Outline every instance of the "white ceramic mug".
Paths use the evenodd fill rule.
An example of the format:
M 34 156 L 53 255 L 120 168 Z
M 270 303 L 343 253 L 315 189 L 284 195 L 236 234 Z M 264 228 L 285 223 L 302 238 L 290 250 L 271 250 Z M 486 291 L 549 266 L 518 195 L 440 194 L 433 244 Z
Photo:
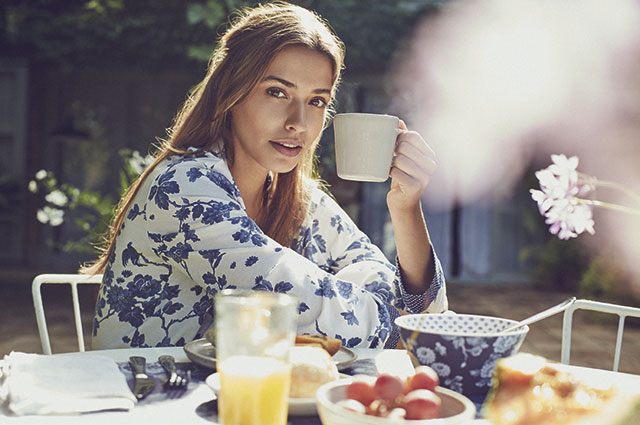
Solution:
M 338 175 L 341 179 L 372 182 L 383 182 L 387 180 L 393 159 L 397 135 L 399 131 L 399 118 L 395 116 L 363 113 L 345 113 L 336 115 L 333 121 L 335 140 L 336 166 Z

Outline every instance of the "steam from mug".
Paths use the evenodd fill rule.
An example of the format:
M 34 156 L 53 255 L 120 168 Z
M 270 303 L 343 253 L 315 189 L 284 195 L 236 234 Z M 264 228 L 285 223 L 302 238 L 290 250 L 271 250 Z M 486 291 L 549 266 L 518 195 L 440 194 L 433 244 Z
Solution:
M 345 113 L 336 115 L 333 121 L 334 131 L 337 174 L 341 179 L 370 182 L 383 182 L 387 180 L 392 163 L 399 123 L 399 117 L 387 115 L 360 113 Z

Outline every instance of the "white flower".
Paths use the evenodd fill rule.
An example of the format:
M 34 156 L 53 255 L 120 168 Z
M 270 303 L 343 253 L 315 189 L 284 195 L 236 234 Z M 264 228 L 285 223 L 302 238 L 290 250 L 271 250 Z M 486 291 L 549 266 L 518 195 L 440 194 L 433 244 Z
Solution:
M 31 180 L 28 185 L 28 190 L 33 193 L 37 193 L 38 189 L 37 181 Z
M 38 221 L 44 224 L 48 224 L 53 227 L 59 226 L 63 223 L 64 219 L 64 211 L 56 208 L 53 208 L 49 206 L 45 206 L 37 211 L 37 217 Z
M 138 151 L 133 151 L 128 163 L 136 172 L 136 173 L 140 174 L 154 161 L 154 157 L 150 155 L 143 157 L 141 155 Z
M 36 180 L 42 180 L 46 178 L 48 173 L 46 170 L 42 169 L 38 171 L 37 171 L 35 175 Z
M 68 199 L 67 197 L 62 191 L 58 190 L 53 190 L 53 191 L 46 195 L 45 198 L 46 201 L 56 206 L 60 207 L 64 207 L 68 203 Z
M 555 234 L 561 239 L 569 239 L 577 236 L 585 231 L 594 234 L 594 221 L 592 217 L 592 208 L 588 205 L 580 204 L 578 200 L 574 199 L 564 199 L 556 201 L 552 207 L 546 213 L 547 220 L 545 222 L 550 225 L 549 231 L 553 234 Z
M 569 222 L 571 226 L 578 235 L 585 231 L 589 232 L 591 234 L 595 234 L 594 226 L 594 222 L 592 212 L 592 207 L 587 205 L 579 204 L 575 206 Z
M 39 209 L 37 212 L 36 217 L 39 222 L 44 224 L 48 223 L 49 219 L 49 218 L 48 214 L 43 210 L 45 209 Z
M 563 154 L 559 155 L 551 155 L 551 157 L 553 164 L 549 166 L 549 170 L 554 174 L 568 179 L 571 182 L 577 182 L 578 178 L 577 167 L 579 163 L 579 160 L 577 156 L 575 156 L 568 158 Z
M 537 202 L 540 214 L 546 217 L 546 223 L 550 225 L 549 231 L 562 239 L 569 239 L 587 231 L 591 234 L 595 233 L 591 206 L 583 204 L 577 196 L 585 194 L 593 190 L 593 185 L 589 182 L 581 182 L 577 170 L 579 160 L 575 156 L 568 158 L 564 155 L 551 155 L 553 163 L 545 169 L 537 171 L 535 174 L 539 181 L 541 190 L 530 189 L 530 193 L 533 200 Z

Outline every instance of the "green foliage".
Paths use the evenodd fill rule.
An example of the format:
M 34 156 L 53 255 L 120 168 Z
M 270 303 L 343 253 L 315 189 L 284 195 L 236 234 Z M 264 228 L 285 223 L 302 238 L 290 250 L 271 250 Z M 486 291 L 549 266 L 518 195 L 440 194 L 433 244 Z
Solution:
M 198 2 L 188 5 L 187 9 L 186 18 L 188 24 L 193 27 L 199 27 L 208 29 L 212 34 L 221 33 L 223 26 L 227 21 L 227 16 L 235 10 L 251 5 L 254 2 L 243 0 L 227 0 L 223 1 L 209 0 L 205 3 Z M 190 58 L 201 62 L 205 62 L 209 60 L 215 47 L 216 39 L 201 43 L 195 42 L 188 46 L 187 55 Z
M 48 245 L 66 252 L 76 252 L 94 254 L 98 252 L 96 248 L 100 245 L 107 233 L 119 199 L 151 160 L 150 157 L 143 158 L 138 152 L 127 149 L 123 149 L 118 152 L 121 159 L 119 174 L 120 187 L 118 196 L 100 191 L 77 187 L 67 183 L 59 183 L 52 172 L 43 170 L 37 172 L 34 180 L 29 183 L 29 192 L 41 194 L 44 204 L 37 212 L 37 218 L 41 223 L 54 227 L 60 226 L 66 221 L 70 223 L 73 228 L 70 232 L 72 236 L 63 241 L 48 240 Z
M 193 66 L 193 60 L 208 61 L 219 35 L 223 32 L 229 15 L 238 8 L 255 5 L 257 1 L 241 0 L 165 0 L 161 1 L 143 0 L 84 0 L 71 2 L 66 0 L 7 0 L 0 11 L 0 46 L 6 51 L 22 56 L 26 54 L 35 62 L 57 63 L 67 67 L 93 65 L 119 65 L 152 68 L 171 66 Z M 298 0 L 291 2 L 316 11 L 326 18 L 347 45 L 347 72 L 360 73 L 376 72 L 383 70 L 415 23 L 423 14 L 436 10 L 440 1 L 394 0 L 377 1 L 361 0 Z
M 578 240 L 561 240 L 552 235 L 543 243 L 524 248 L 520 254 L 520 259 L 531 265 L 532 275 L 536 282 L 543 288 L 556 290 L 571 291 L 576 289 L 583 273 L 589 263 L 589 256 Z
M 215 41 L 216 34 L 205 27 L 201 28 L 188 23 L 186 18 L 189 5 L 196 2 L 187 0 L 165 0 L 161 1 L 139 0 L 87 0 L 70 2 L 65 0 L 11 0 L 3 6 L 4 25 L 0 34 L 0 43 L 5 50 L 21 55 L 27 54 L 35 62 L 54 63 L 69 67 L 90 65 L 131 66 L 150 68 L 191 64 L 185 53 L 189 45 Z
M 640 293 L 634 284 L 634 280 L 623 268 L 616 264 L 615 257 L 611 252 L 606 253 L 602 253 L 594 258 L 592 260 L 580 281 L 578 293 L 582 298 L 593 299 L 626 305 L 640 305 Z
M 326 19 L 345 44 L 347 49 L 347 55 L 345 60 L 348 74 L 374 73 L 384 71 L 398 50 L 403 47 L 403 43 L 409 35 L 418 20 L 425 15 L 437 11 L 439 2 L 427 1 L 422 2 L 401 0 L 369 1 L 357 0 L 316 0 L 318 1 L 295 2 L 316 11 Z
M 580 295 L 586 298 L 597 299 L 612 299 L 620 296 L 620 284 L 626 280 L 625 275 L 605 257 L 601 255 L 594 258 L 585 272 L 580 282 L 579 289 Z

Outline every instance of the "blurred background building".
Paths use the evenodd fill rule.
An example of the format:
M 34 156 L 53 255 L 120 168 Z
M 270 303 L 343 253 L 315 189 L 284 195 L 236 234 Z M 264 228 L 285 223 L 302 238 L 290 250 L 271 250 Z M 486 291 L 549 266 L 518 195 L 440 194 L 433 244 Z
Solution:
M 93 206 L 104 209 L 115 204 L 123 183 L 122 149 L 135 150 L 146 156 L 157 138 L 161 138 L 191 87 L 203 77 L 208 59 L 227 22 L 227 16 L 236 9 L 254 3 L 246 0 L 175 0 L 141 1 L 111 0 L 5 0 L 0 8 L 0 235 L 0 273 L 74 272 L 80 263 L 96 257 L 88 243 L 81 249 L 72 244 L 106 224 L 88 218 L 88 208 L 67 211 L 59 226 L 37 216 L 46 203 L 44 191 L 30 192 L 29 185 L 40 170 L 51 171 L 58 185 L 69 184 L 95 197 Z M 472 201 L 436 203 L 425 197 L 423 204 L 433 241 L 450 281 L 485 282 L 544 282 L 551 287 L 571 280 L 575 285 L 588 264 L 574 243 L 553 242 L 527 190 L 537 184 L 533 175 L 535 161 L 542 156 L 534 156 L 507 186 Z M 416 34 L 431 19 L 466 2 L 437 0 L 301 0 L 291 1 L 316 11 L 326 18 L 347 47 L 346 69 L 338 97 L 337 111 L 389 113 L 404 117 L 410 127 L 428 128 L 429 122 L 407 113 L 407 105 L 400 98 L 420 95 L 419 89 L 397 92 L 398 67 L 415 54 Z M 385 198 L 389 183 L 359 183 L 340 181 L 335 175 L 331 128 L 327 130 L 321 143 L 319 170 L 338 200 L 359 225 L 391 258 L 395 254 Z M 555 257 L 542 260 L 538 254 L 555 248 Z

